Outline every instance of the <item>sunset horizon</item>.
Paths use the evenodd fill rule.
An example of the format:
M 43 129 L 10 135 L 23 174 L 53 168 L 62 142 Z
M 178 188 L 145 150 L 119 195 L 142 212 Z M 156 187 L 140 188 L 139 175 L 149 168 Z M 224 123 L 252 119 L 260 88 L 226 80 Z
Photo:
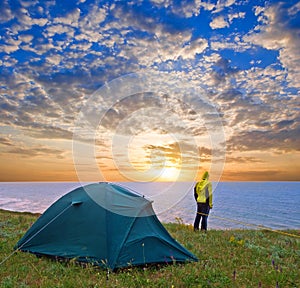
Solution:
M 212 181 L 300 181 L 300 53 L 299 22 L 300 2 L 295 0 L 285 3 L 278 1 L 215 1 L 109 1 L 29 2 L 8 0 L 1 3 L 0 40 L 0 182 L 40 181 L 61 182 L 85 182 L 90 181 L 131 182 L 198 181 L 205 170 L 209 171 Z

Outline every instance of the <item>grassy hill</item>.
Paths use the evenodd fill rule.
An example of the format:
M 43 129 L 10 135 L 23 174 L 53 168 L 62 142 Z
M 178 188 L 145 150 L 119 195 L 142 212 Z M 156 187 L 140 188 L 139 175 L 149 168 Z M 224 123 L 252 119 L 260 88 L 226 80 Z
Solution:
M 0 210 L 0 287 L 148 287 L 260 287 L 300 287 L 300 231 L 287 231 L 296 237 L 270 231 L 260 230 L 211 230 L 206 233 L 194 232 L 191 227 L 181 224 L 179 219 L 174 223 L 163 224 L 174 238 L 198 257 L 200 262 L 194 263 L 155 266 L 145 267 L 133 267 L 112 273 L 99 268 L 90 266 L 82 267 L 73 261 L 62 263 L 45 258 L 38 258 L 31 254 L 20 252 L 14 253 L 13 247 L 38 216 L 30 213 L 19 213 Z

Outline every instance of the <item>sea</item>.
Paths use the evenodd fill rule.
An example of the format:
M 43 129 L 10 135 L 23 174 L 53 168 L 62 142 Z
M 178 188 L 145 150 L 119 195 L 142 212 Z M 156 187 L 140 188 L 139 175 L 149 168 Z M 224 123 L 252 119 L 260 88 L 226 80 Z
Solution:
M 300 229 L 300 182 L 219 182 L 213 184 L 213 208 L 210 212 L 208 219 L 208 229 L 256 229 L 265 228 L 282 230 L 291 229 Z M 161 222 L 166 223 L 171 222 L 192 225 L 196 214 L 196 205 L 193 194 L 193 188 L 195 183 L 189 182 L 123 182 L 118 184 L 144 196 L 152 202 L 153 209 Z M 86 185 L 89 183 L 65 182 L 0 182 L 0 209 L 23 212 L 42 213 L 52 204 L 65 194 L 80 186 Z

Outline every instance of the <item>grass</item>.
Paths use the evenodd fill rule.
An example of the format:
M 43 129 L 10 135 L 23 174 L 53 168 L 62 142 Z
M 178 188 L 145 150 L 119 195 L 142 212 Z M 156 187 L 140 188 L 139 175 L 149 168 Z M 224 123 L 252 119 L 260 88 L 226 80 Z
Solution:
M 37 219 L 38 215 L 26 213 L 19 213 L 0 210 L 0 262 L 4 262 L 0 266 L 0 287 L 148 287 L 260 287 L 300 287 L 300 238 L 284 235 L 270 231 L 260 230 L 211 230 L 206 233 L 194 232 L 190 226 L 183 225 L 181 222 L 164 224 L 171 235 L 199 258 L 199 262 L 193 263 L 169 265 L 165 266 L 133 267 L 114 273 L 109 273 L 102 269 L 90 266 L 82 267 L 72 261 L 64 263 L 52 261 L 46 258 L 38 258 L 31 254 L 20 252 L 13 253 L 13 247 L 33 222 Z M 287 231 L 299 237 L 300 231 Z

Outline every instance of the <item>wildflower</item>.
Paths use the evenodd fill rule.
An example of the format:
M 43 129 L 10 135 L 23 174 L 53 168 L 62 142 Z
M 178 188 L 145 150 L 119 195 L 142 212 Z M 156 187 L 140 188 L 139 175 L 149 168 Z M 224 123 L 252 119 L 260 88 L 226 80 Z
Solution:
M 242 246 L 243 246 L 245 242 L 242 238 L 241 240 L 237 241 L 237 245 L 238 244 Z
M 230 244 L 231 243 L 235 241 L 235 237 L 232 235 L 229 240 Z

